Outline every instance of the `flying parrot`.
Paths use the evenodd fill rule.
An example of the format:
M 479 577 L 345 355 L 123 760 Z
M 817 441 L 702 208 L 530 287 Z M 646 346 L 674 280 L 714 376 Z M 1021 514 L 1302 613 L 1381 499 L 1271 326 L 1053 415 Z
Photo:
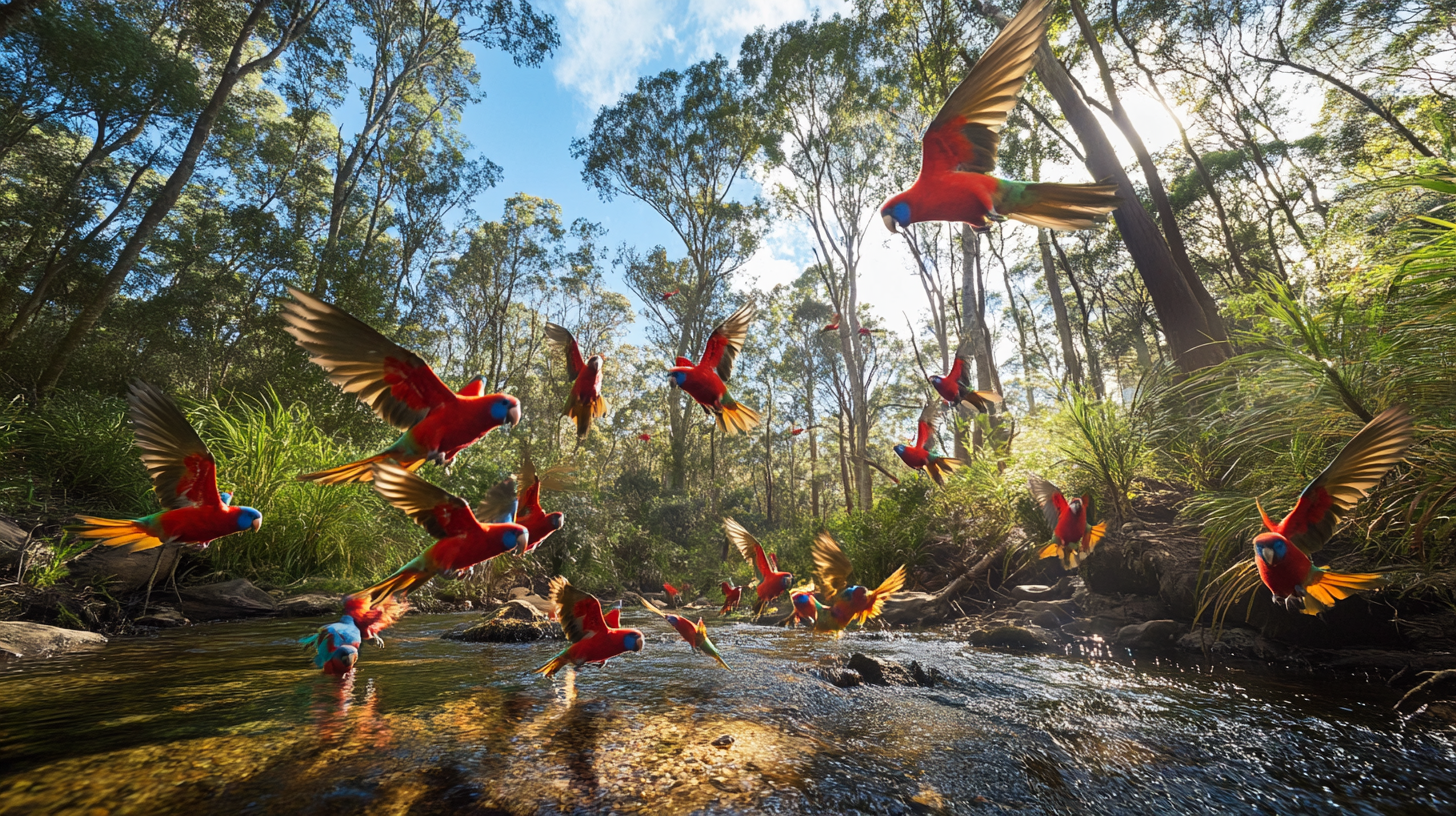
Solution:
M 922 166 L 912 187 L 888 199 L 881 207 L 882 220 L 891 231 L 923 221 L 965 222 L 979 230 L 989 229 L 988 220 L 998 222 L 1011 218 L 1039 227 L 1066 230 L 1087 228 L 1120 204 L 1115 185 L 1089 184 L 1029 183 L 998 179 L 987 174 L 994 168 L 1000 133 L 1043 41 L 1050 0 L 1028 0 L 1017 15 L 1002 30 L 943 105 L 922 136 Z
M 741 600 L 743 587 L 734 585 L 727 581 L 720 582 L 720 587 L 725 597 L 725 602 L 719 613 L 721 615 L 726 615 L 737 609 Z
M 1048 526 L 1053 530 L 1053 541 L 1038 551 L 1038 558 L 1058 557 L 1064 570 L 1076 569 L 1086 559 L 1105 534 L 1106 522 L 1093 525 L 1087 524 L 1092 500 L 1090 494 L 1068 501 L 1057 487 L 1035 474 L 1029 474 L 1028 481 L 1030 491 L 1041 508 Z
M 695 625 L 687 618 L 663 612 L 638 595 L 639 600 L 644 607 L 661 617 L 680 634 L 693 650 L 698 651 L 712 658 L 724 669 L 730 669 L 716 647 L 709 638 L 705 624 L 701 616 Z
M 604 416 L 608 409 L 608 403 L 601 395 L 604 359 L 602 355 L 596 354 L 584 361 L 579 346 L 570 332 L 562 326 L 548 322 L 544 329 L 548 342 L 559 351 L 564 353 L 567 361 L 567 375 L 573 383 L 562 414 L 573 418 L 576 424 L 578 440 L 583 440 L 589 432 L 592 420 Z
M 821 328 L 820 333 L 839 331 L 841 320 L 841 315 L 836 313 L 832 321 Z
M 649 433 L 644 433 L 638 434 L 638 439 L 643 442 L 647 442 L 651 441 L 652 437 Z
M 314 662 L 326 675 L 343 677 L 353 670 L 358 659 L 358 651 L 361 640 L 361 631 L 347 611 L 339 621 L 319 628 L 315 633 L 299 640 L 306 650 L 314 652 Z
M 854 568 L 835 540 L 827 533 L 821 532 L 812 544 L 812 555 L 815 565 L 815 583 L 827 596 L 829 615 L 818 615 L 817 630 L 832 630 L 838 633 L 850 625 L 862 625 L 880 614 L 887 600 L 904 586 L 906 575 L 904 566 L 899 567 L 874 590 L 858 585 L 850 585 L 847 580 Z
M 1396 406 L 1383 411 L 1354 436 L 1327 467 L 1302 492 L 1293 510 L 1279 523 L 1274 523 L 1256 500 L 1266 531 L 1254 537 L 1255 562 L 1264 585 L 1270 589 L 1275 602 L 1313 616 L 1360 590 L 1378 589 L 1388 583 L 1385 575 L 1371 573 L 1359 574 L 1336 573 L 1312 564 L 1309 555 L 1319 550 L 1331 537 L 1340 520 L 1404 456 L 1413 439 L 1413 420 L 1404 407 Z
M 675 366 L 668 370 L 670 383 L 686 392 L 710 414 L 715 417 L 720 428 L 727 433 L 747 432 L 758 424 L 760 416 L 756 411 L 735 401 L 728 393 L 725 383 L 731 378 L 734 362 L 746 339 L 748 327 L 755 314 L 754 304 L 748 303 L 738 310 L 716 327 L 710 336 L 703 354 L 698 364 L 694 365 L 690 358 L 678 357 Z
M 496 485 L 486 503 L 494 506 L 503 500 L 508 510 L 501 521 L 481 522 L 464 499 L 449 493 L 403 468 L 387 463 L 374 463 L 374 490 L 388 502 L 402 511 L 438 540 L 430 547 L 381 582 L 354 594 L 365 598 L 371 608 L 387 596 L 407 593 L 443 573 L 459 573 L 529 543 L 529 532 L 524 525 L 508 521 L 515 513 L 514 480 L 506 479 Z
M 535 672 L 550 677 L 568 664 L 578 667 L 588 663 L 603 664 L 608 660 L 626 652 L 641 652 L 644 641 L 643 635 L 639 630 L 618 628 L 609 624 L 603 614 L 600 602 L 596 597 L 571 586 L 568 580 L 559 576 L 552 579 L 550 586 L 550 599 L 556 607 L 558 616 L 570 644 Z
M 915 444 L 909 446 L 902 444 L 895 446 L 894 450 L 899 457 L 908 467 L 928 473 L 937 485 L 945 486 L 944 476 L 965 465 L 959 459 L 940 455 L 934 452 L 934 439 L 935 429 L 941 409 L 941 401 L 933 399 L 927 403 L 918 420 Z
M 788 590 L 793 579 L 792 573 L 778 571 L 776 565 L 772 563 L 760 544 L 741 525 L 731 518 L 725 518 L 723 524 L 727 539 L 736 546 L 740 553 L 758 572 L 760 579 L 756 587 L 756 599 L 753 605 L 756 620 L 767 608 L 769 603 Z
M 368 593 L 355 593 L 344 597 L 345 614 L 351 618 L 360 631 L 362 640 L 369 641 L 381 649 L 385 643 L 378 634 L 393 624 L 409 610 L 409 605 L 391 595 L 384 596 L 376 603 L 371 605 Z
M 136 380 L 131 386 L 128 397 L 130 418 L 143 463 L 154 484 L 155 493 L 166 509 L 138 519 L 111 519 L 78 514 L 79 524 L 66 528 L 82 538 L 97 540 L 108 546 L 128 546 L 131 553 L 170 544 L 185 544 L 201 549 L 216 539 L 246 530 L 259 531 L 263 514 L 253 508 L 230 505 L 231 494 L 221 494 L 217 488 L 215 459 L 176 405 L 156 387 Z
M 484 394 L 484 380 L 475 378 L 457 393 L 451 391 L 419 356 L 395 344 L 358 319 L 325 302 L 289 286 L 292 299 L 284 303 L 285 328 L 338 388 L 356 397 L 389 424 L 405 432 L 391 446 L 373 456 L 319 472 L 298 475 L 297 479 L 328 485 L 371 480 L 373 463 L 389 460 L 413 471 L 427 461 L 448 468 L 458 453 L 501 425 L 511 428 L 522 420 L 520 402 L 507 394 Z
M 927 378 L 938 395 L 947 403 L 951 405 L 964 402 L 983 414 L 988 412 L 991 403 L 1002 403 L 1002 397 L 993 391 L 974 391 L 970 385 L 970 349 L 968 343 L 963 343 L 957 352 L 955 360 L 949 371 L 944 377 L 932 375 Z
M 538 474 L 528 448 L 523 453 L 521 472 L 514 482 L 519 488 L 514 495 L 501 491 L 492 490 L 479 504 L 477 517 L 490 520 L 506 519 L 526 527 L 530 537 L 527 545 L 514 551 L 521 556 L 534 552 L 550 535 L 564 527 L 564 514 L 560 512 L 546 513 L 540 503 L 541 490 L 562 491 L 572 489 L 574 484 L 570 476 L 571 468 L 556 465 Z
M 676 295 L 680 292 L 680 288 L 674 290 L 670 292 L 663 292 L 660 296 L 662 301 L 665 302 Z

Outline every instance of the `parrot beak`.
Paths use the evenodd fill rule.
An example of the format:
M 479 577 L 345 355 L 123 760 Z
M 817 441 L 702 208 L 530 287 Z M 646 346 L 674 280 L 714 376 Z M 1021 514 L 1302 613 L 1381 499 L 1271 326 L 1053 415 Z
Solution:
M 257 532 L 260 530 L 262 521 L 261 517 L 254 519 L 251 524 L 251 528 L 253 532 Z
M 506 421 L 506 431 L 509 432 L 521 421 L 522 416 L 522 412 L 519 405 L 515 405 L 508 411 Z
M 891 233 L 896 233 L 898 232 L 896 223 L 894 217 L 887 213 L 882 213 L 882 217 L 885 224 Z

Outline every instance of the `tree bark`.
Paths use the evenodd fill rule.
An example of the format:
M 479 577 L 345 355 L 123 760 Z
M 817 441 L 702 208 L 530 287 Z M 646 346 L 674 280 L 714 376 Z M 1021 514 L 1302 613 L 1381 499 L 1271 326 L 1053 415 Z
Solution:
M 1060 284 L 1051 253 L 1049 240 L 1045 229 L 1038 228 L 1038 241 L 1045 281 L 1053 308 L 1054 316 L 1068 378 L 1074 387 L 1079 388 L 1083 385 L 1084 379 L 1080 360 L 1074 345 L 1068 314 Z

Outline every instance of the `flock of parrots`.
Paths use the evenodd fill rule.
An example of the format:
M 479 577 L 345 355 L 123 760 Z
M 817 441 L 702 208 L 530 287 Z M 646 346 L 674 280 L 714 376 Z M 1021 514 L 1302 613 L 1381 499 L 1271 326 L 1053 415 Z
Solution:
M 283 313 L 286 329 L 339 389 L 354 396 L 403 434 L 374 456 L 296 477 L 322 486 L 371 481 L 377 493 L 437 539 L 427 550 L 375 585 L 346 596 L 344 617 L 302 640 L 323 672 L 341 676 L 353 670 L 363 640 L 383 644 L 378 634 L 407 610 L 406 595 L 438 575 L 460 576 L 502 554 L 527 555 L 564 524 L 563 513 L 543 511 L 540 493 L 567 486 L 560 467 L 538 474 L 526 455 L 519 475 L 496 484 L 476 507 L 415 474 L 426 461 L 447 469 L 459 453 L 497 427 L 519 424 L 523 408 L 513 395 L 487 393 L 481 376 L 453 392 L 421 358 L 333 305 L 290 287 Z M 922 170 L 912 187 L 886 201 L 880 212 L 890 231 L 921 221 L 961 221 L 980 231 L 1008 218 L 1051 229 L 1087 228 L 1120 204 L 1113 185 L 1029 184 L 987 176 L 994 165 L 1000 132 L 1043 42 L 1050 0 L 1029 0 L 952 93 L 923 136 Z M 1254 564 L 1277 603 L 1314 615 L 1356 591 L 1380 587 L 1385 579 L 1379 574 L 1341 574 L 1316 566 L 1308 558 L 1329 539 L 1340 520 L 1404 455 L 1412 440 L 1412 417 L 1398 406 L 1373 418 L 1303 492 L 1292 511 L 1276 524 L 1259 508 L 1267 530 L 1254 538 Z M 73 533 L 134 551 L 166 545 L 205 547 L 216 538 L 261 527 L 262 514 L 218 490 L 214 457 L 170 398 L 151 385 L 137 382 L 129 390 L 130 415 L 141 457 L 165 509 L 137 520 L 79 516 Z M 851 564 L 832 537 L 821 533 L 813 543 L 814 580 L 799 587 L 741 524 L 725 518 L 724 533 L 758 574 L 752 605 L 756 618 L 787 592 L 792 609 L 783 623 L 836 634 L 876 617 L 907 577 L 902 566 L 875 589 L 850 584 Z M 688 393 L 726 433 L 747 432 L 759 423 L 759 413 L 733 399 L 726 388 L 755 312 L 750 302 L 715 327 L 698 362 L 680 356 L 668 370 L 669 384 Z M 596 664 L 643 647 L 643 632 L 620 627 L 620 604 L 605 613 L 598 599 L 557 576 L 550 584 L 550 598 L 570 645 L 536 671 L 549 677 L 565 666 Z M 914 442 L 893 449 L 908 467 L 925 473 L 938 484 L 964 463 L 934 451 L 935 424 L 945 406 L 963 404 L 984 412 L 1001 397 L 969 386 L 969 363 L 963 347 L 947 375 L 928 378 L 935 393 L 918 418 Z M 1067 500 L 1056 487 L 1033 473 L 1028 484 L 1053 533 L 1038 557 L 1056 557 L 1067 570 L 1082 564 L 1105 533 L 1105 524 L 1089 524 L 1090 495 Z M 601 393 L 604 357 L 585 358 L 568 329 L 547 323 L 545 339 L 564 356 L 571 387 L 562 415 L 572 418 L 580 440 L 609 408 Z M 640 596 L 643 606 L 662 617 L 693 648 L 728 668 L 702 622 L 664 612 Z M 745 588 L 723 582 L 723 617 L 736 610 Z M 839 317 L 825 331 L 839 331 Z

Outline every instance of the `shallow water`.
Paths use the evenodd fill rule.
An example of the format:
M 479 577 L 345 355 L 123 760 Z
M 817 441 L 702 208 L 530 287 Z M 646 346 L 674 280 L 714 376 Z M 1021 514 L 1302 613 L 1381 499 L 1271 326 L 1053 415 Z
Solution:
M 999 653 L 972 649 L 938 634 L 858 633 L 830 642 L 803 633 L 739 624 L 716 625 L 713 636 L 735 671 L 722 672 L 645 614 L 623 616 L 649 634 L 645 651 L 578 674 L 573 688 L 529 674 L 561 644 L 463 644 L 437 636 L 474 615 L 410 616 L 392 630 L 385 650 L 364 646 L 355 678 L 342 682 L 317 674 L 295 641 L 323 621 L 279 620 L 198 627 L 112 643 L 99 653 L 0 664 L 0 814 L 585 813 L 1456 813 L 1456 733 L 1401 721 L 1390 710 L 1398 695 L 1381 684 L 1311 675 L 1273 676 L 1163 664 Z M 947 680 L 933 688 L 834 688 L 814 675 L 819 659 L 854 652 L 940 668 Z M 726 750 L 710 744 L 724 733 L 736 739 Z

